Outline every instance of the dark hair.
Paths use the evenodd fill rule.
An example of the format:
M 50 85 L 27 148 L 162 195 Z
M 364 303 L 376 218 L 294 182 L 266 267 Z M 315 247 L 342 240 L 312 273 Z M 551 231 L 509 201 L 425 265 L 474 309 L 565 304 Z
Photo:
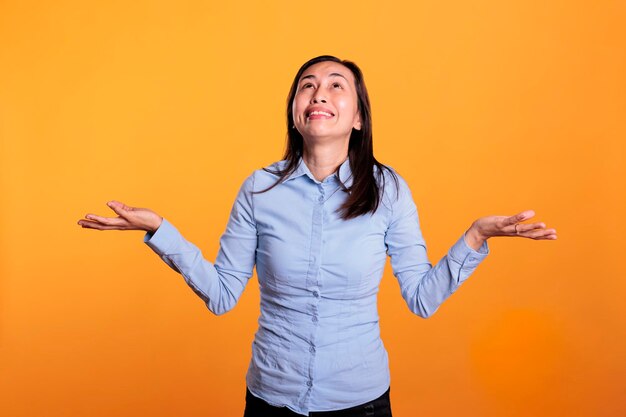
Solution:
M 341 64 L 349 69 L 354 76 L 361 122 L 361 130 L 352 129 L 349 143 L 348 156 L 353 178 L 351 188 L 344 187 L 344 191 L 349 193 L 349 197 L 339 209 L 340 216 L 345 220 L 376 211 L 383 195 L 385 183 L 383 170 L 389 170 L 397 188 L 399 187 L 396 175 L 390 168 L 377 161 L 373 154 L 373 145 L 371 111 L 369 98 L 362 73 L 358 66 L 353 62 L 328 55 L 322 55 L 305 62 L 298 71 L 291 86 L 287 100 L 287 145 L 283 159 L 288 161 L 284 168 L 274 171 L 264 168 L 264 170 L 278 176 L 278 180 L 271 186 L 259 192 L 264 192 L 268 191 L 285 180 L 297 167 L 298 162 L 303 153 L 303 137 L 294 127 L 292 106 L 295 96 L 299 79 L 306 69 L 319 62 L 330 61 Z M 380 188 L 374 176 L 374 166 L 378 167 L 377 179 L 380 183 Z

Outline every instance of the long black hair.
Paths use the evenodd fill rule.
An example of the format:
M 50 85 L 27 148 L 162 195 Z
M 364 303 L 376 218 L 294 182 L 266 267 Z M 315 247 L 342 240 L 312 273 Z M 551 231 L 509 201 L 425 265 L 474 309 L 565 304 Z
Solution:
M 362 72 L 354 62 L 327 55 L 323 55 L 311 59 L 302 65 L 295 76 L 287 98 L 287 145 L 283 159 L 287 161 L 283 169 L 279 169 L 275 171 L 265 168 L 265 170 L 279 177 L 275 183 L 259 193 L 268 191 L 285 180 L 288 176 L 294 172 L 303 153 L 303 137 L 294 126 L 292 105 L 297 91 L 298 81 L 306 69 L 317 63 L 329 61 L 341 64 L 350 70 L 354 76 L 361 122 L 361 129 L 357 130 L 353 128 L 350 136 L 348 154 L 353 180 L 352 185 L 348 188 L 344 186 L 344 190 L 350 195 L 338 210 L 342 219 L 346 220 L 376 211 L 381 201 L 385 185 L 384 170 L 388 170 L 398 189 L 398 180 L 394 172 L 388 167 L 377 161 L 373 154 L 372 120 L 370 103 Z M 374 177 L 374 166 L 378 167 L 377 178 Z

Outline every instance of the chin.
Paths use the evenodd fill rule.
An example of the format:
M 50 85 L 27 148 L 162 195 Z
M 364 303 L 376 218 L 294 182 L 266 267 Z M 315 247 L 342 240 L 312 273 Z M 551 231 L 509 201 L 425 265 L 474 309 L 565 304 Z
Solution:
M 310 127 L 303 129 L 303 133 L 307 135 L 324 137 L 331 136 L 335 137 L 350 136 L 351 131 L 346 132 L 339 129 L 320 127 Z

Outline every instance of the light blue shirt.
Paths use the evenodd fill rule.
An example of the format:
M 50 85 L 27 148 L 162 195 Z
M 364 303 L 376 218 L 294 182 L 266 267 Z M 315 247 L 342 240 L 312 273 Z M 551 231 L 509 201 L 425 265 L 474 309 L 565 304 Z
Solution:
M 489 252 L 486 240 L 477 252 L 467 245 L 463 235 L 434 267 L 429 262 L 416 208 L 407 183 L 399 176 L 399 194 L 389 173 L 385 172 L 386 184 L 380 205 L 376 212 L 345 221 L 335 212 L 348 197 L 340 182 L 349 187 L 352 182 L 349 160 L 345 160 L 336 173 L 317 181 L 301 158 L 298 168 L 282 183 L 266 193 L 252 194 L 273 184 L 278 177 L 263 170 L 254 171 L 243 183 L 233 206 L 215 263 L 207 261 L 196 246 L 184 239 L 174 226 L 165 219 L 154 234 L 146 233 L 144 240 L 170 267 L 182 274 L 186 282 L 214 314 L 221 315 L 234 307 L 252 274 L 255 263 L 260 289 L 260 315 L 252 349 L 252 355 L 246 379 L 249 391 L 273 405 L 285 406 L 299 414 L 348 408 L 373 400 L 383 394 L 390 385 L 388 356 L 380 336 L 377 296 L 387 254 L 409 310 L 426 319 L 467 279 Z M 269 168 L 284 167 L 284 160 Z

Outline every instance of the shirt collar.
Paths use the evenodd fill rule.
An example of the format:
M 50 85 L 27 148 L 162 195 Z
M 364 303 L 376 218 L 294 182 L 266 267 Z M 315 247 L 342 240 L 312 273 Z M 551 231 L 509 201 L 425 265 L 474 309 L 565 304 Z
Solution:
M 334 174 L 341 183 L 347 188 L 351 186 L 353 182 L 353 178 L 352 173 L 350 166 L 349 158 L 345 158 L 347 159 L 339 166 L 338 170 Z M 318 182 L 310 171 L 306 164 L 300 156 L 296 169 L 286 178 L 284 182 L 285 182 L 303 175 L 307 175 L 311 179 L 316 182 Z

